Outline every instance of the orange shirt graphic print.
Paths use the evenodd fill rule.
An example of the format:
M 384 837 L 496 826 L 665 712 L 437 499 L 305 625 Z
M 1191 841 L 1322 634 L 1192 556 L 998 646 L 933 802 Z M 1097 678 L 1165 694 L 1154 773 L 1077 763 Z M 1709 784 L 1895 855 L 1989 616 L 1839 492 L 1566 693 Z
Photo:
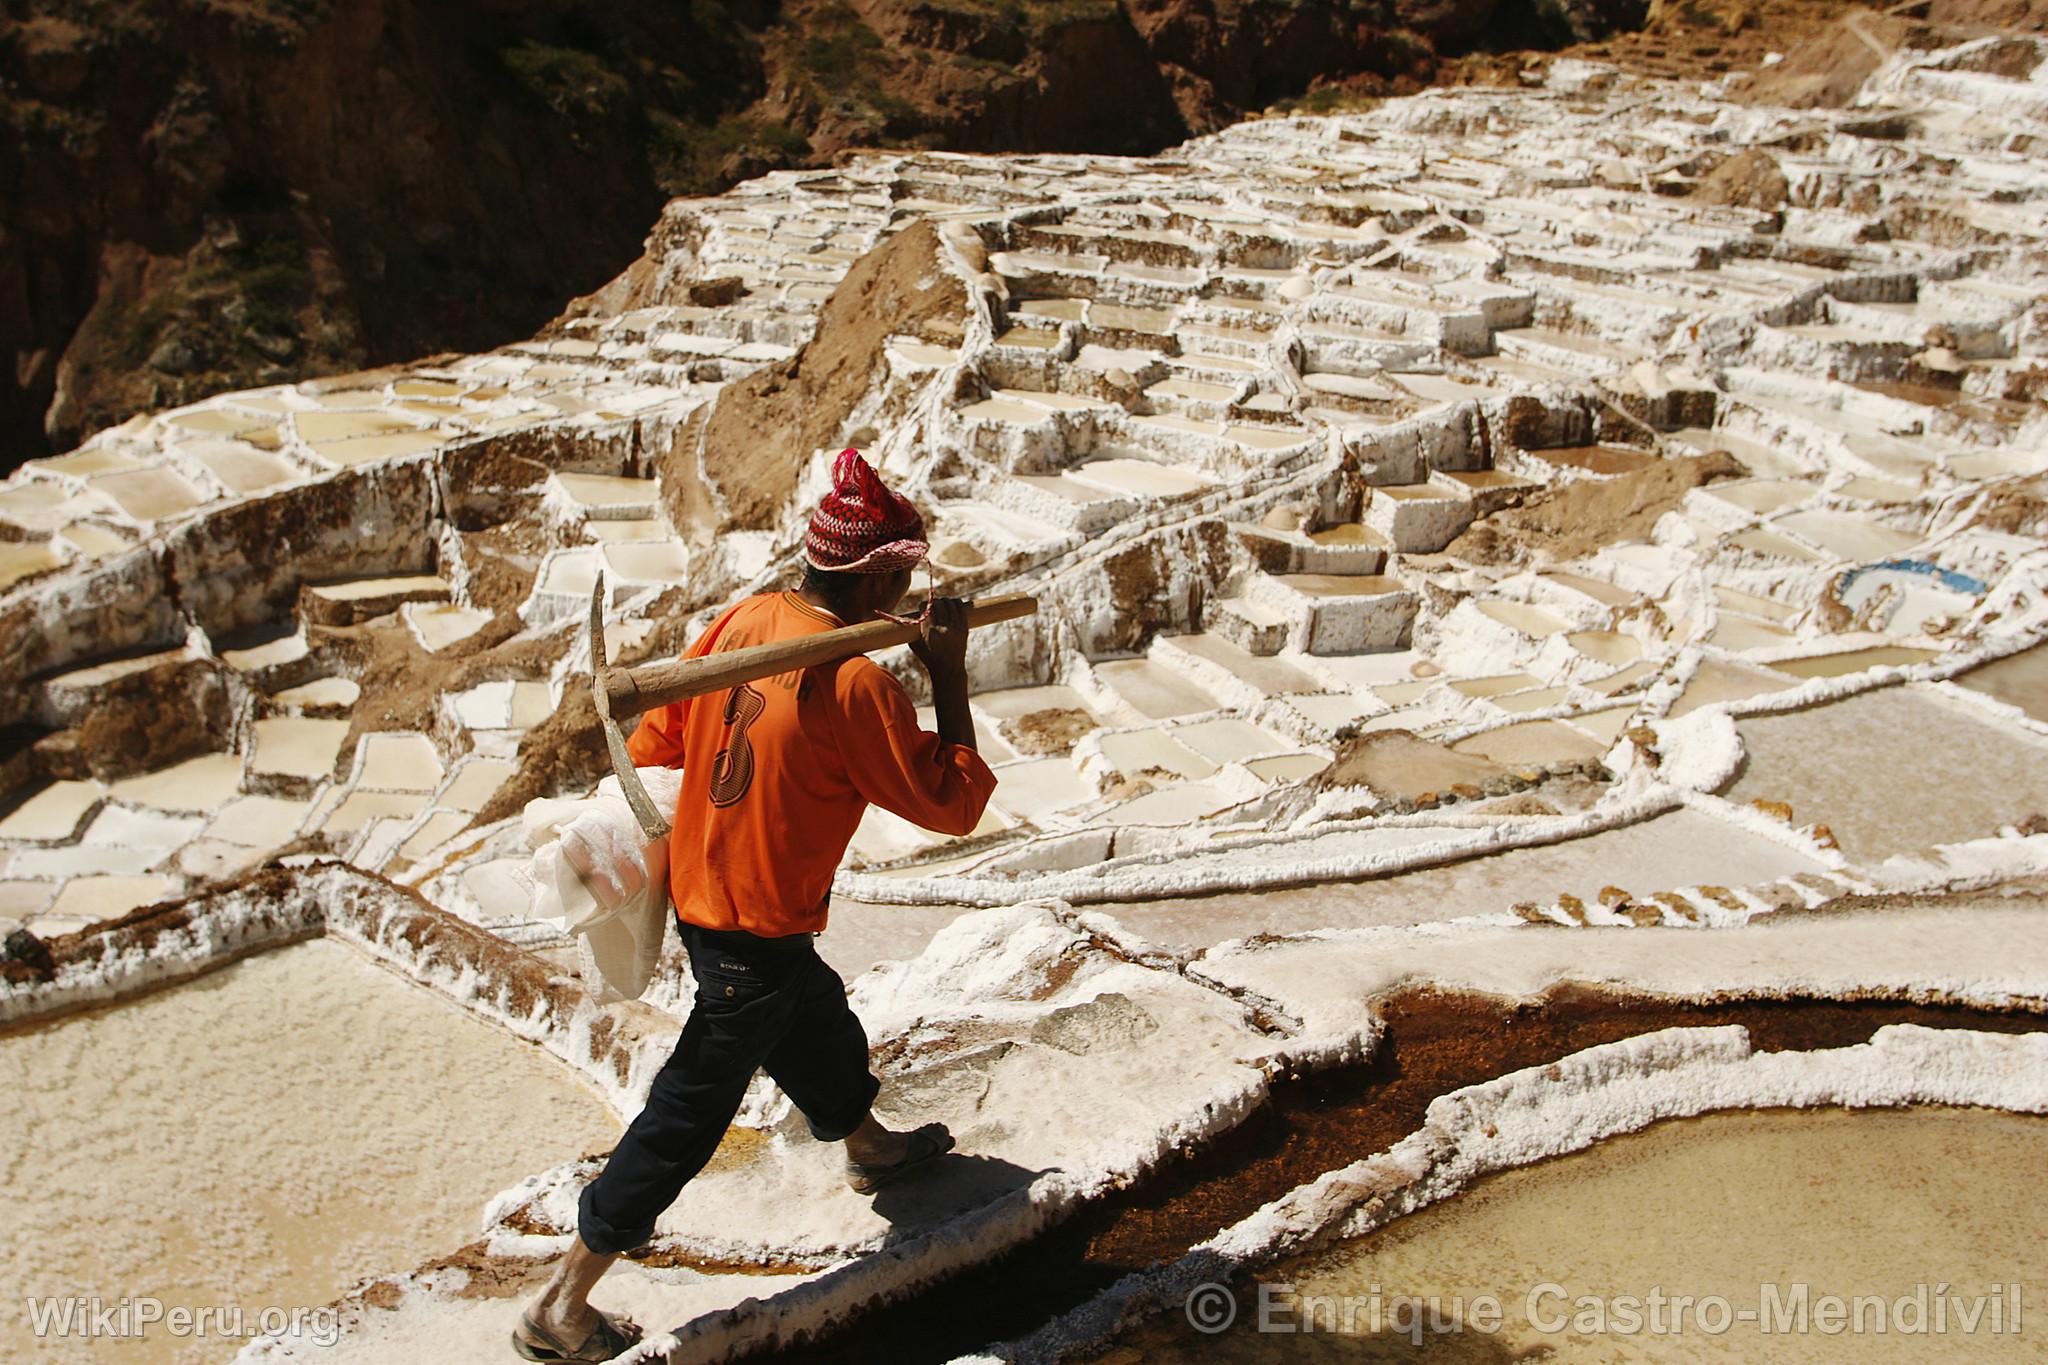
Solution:
M 747 731 L 766 709 L 766 699 L 749 684 L 739 684 L 728 695 L 723 715 L 726 732 L 723 745 L 715 756 L 709 788 L 711 803 L 717 807 L 729 807 L 744 798 L 753 782 L 756 767 L 755 756 Z

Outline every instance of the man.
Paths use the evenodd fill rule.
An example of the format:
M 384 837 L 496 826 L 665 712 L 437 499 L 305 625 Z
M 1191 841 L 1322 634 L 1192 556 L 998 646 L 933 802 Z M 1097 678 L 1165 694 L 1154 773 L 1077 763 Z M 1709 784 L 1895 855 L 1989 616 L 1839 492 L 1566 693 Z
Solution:
M 652 1083 L 647 1103 L 580 1201 L 578 1239 L 513 1336 L 518 1354 L 534 1361 L 604 1361 L 633 1344 L 637 1330 L 588 1306 L 587 1295 L 620 1254 L 647 1241 L 658 1216 L 713 1154 L 757 1069 L 766 1069 L 823 1141 L 845 1142 L 850 1186 L 865 1194 L 951 1150 L 953 1139 L 943 1124 L 892 1132 L 869 1113 L 879 1084 L 869 1069 L 867 1035 L 847 1005 L 843 980 L 817 956 L 812 939 L 825 925 L 833 873 L 870 802 L 939 833 L 966 834 L 977 825 L 996 780 L 977 752 L 967 701 L 965 604 L 944 598 L 929 604 L 913 651 L 930 676 L 939 733 L 924 732 L 901 685 L 862 655 L 650 711 L 628 744 L 635 764 L 682 767 L 683 784 L 670 844 L 672 895 L 698 993 L 677 1047 Z M 688 652 L 693 657 L 830 630 L 887 614 L 900 603 L 928 546 L 916 508 L 887 487 L 855 450 L 836 459 L 833 487 L 807 529 L 803 587 L 746 599 L 725 612 Z

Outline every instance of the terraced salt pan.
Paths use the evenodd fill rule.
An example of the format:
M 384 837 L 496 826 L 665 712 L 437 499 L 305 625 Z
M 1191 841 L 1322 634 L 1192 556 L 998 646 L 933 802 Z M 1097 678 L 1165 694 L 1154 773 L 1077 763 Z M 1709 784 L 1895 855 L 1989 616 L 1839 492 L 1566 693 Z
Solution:
M 434 574 L 400 574 L 308 586 L 306 591 L 315 596 L 338 602 L 350 602 L 389 598 L 395 601 L 428 599 L 447 596 L 449 584 Z
M 363 790 L 429 792 L 439 786 L 444 776 L 442 764 L 432 741 L 421 734 L 388 732 L 366 735 L 360 740 L 356 785 Z
M 223 804 L 205 831 L 207 839 L 254 848 L 276 848 L 290 841 L 305 821 L 314 802 L 258 795 L 238 797 Z
M 473 1239 L 485 1200 L 532 1171 L 610 1145 L 621 1128 L 597 1097 L 543 1053 L 338 944 L 319 940 L 278 949 L 122 1006 L 0 1036 L 0 1086 L 12 1097 L 0 1119 L 0 1195 L 15 1212 L 0 1267 L 13 1289 L 0 1309 L 0 1351 L 55 1361 L 219 1361 L 222 1343 L 158 1339 L 113 1355 L 92 1341 L 29 1343 L 23 1295 L 154 1295 L 169 1304 L 320 1305 L 364 1275 L 406 1269 Z
M 27 542 L 23 543 L 0 543 L 0 590 L 4 590 L 22 579 L 61 567 L 63 558 L 46 543 Z
M 1838 677 L 1874 668 L 1906 666 L 1937 657 L 1939 651 L 1902 646 L 1880 646 L 1872 648 L 1811 656 L 1774 662 L 1769 666 L 1775 671 L 1799 678 Z
M 1266 782 L 1280 784 L 1299 782 L 1315 775 L 1330 766 L 1330 760 L 1318 754 L 1300 753 L 1296 754 L 1282 754 L 1246 760 L 1244 765 L 1247 771 Z
M 1784 690 L 1793 685 L 1780 676 L 1757 669 L 1747 668 L 1707 658 L 1699 666 L 1667 713 L 1672 718 L 1682 717 L 1705 706 Z
M 480 684 L 450 699 L 457 716 L 465 728 L 473 730 L 526 729 L 545 721 L 555 708 L 549 684 L 536 680 L 500 680 Z
M 358 790 L 349 794 L 326 817 L 320 826 L 325 832 L 341 835 L 358 833 L 379 819 L 409 820 L 427 807 L 430 798 L 423 792 L 383 791 Z
M 1769 529 L 1753 528 L 1738 533 L 1730 538 L 1730 543 L 1745 550 L 1775 559 L 1813 563 L 1824 563 L 1825 556 L 1811 547 Z
M 361 691 L 359 684 L 349 679 L 337 677 L 326 677 L 274 693 L 273 700 L 287 706 L 314 708 L 351 708 L 359 698 Z
M 277 717 L 255 722 L 250 761 L 250 772 L 308 779 L 324 778 L 331 771 L 350 726 L 347 720 L 298 717 Z
M 1290 746 L 1271 733 L 1244 720 L 1228 717 L 1176 727 L 1172 733 L 1177 741 L 1218 765 L 1274 754 Z
M 2048 647 L 2037 647 L 1970 671 L 1953 679 L 1959 685 L 2019 708 L 2038 721 L 2048 724 Z
M 1559 686 L 1498 695 L 1487 699 L 1492 705 L 1514 714 L 1520 714 L 1552 708 L 1564 702 L 1569 690 L 1565 687 Z
M 550 475 L 551 481 L 560 487 L 569 500 L 594 519 L 627 519 L 648 517 L 656 504 L 657 486 L 653 479 L 635 479 L 558 470 Z
M 2010 728 L 1990 725 L 1953 703 L 1909 688 L 1893 686 L 1806 711 L 1748 717 L 1738 722 L 1747 758 L 1726 794 L 1732 799 L 1788 802 L 1797 824 L 1825 823 L 1852 860 L 1873 861 L 1939 844 L 1990 835 L 2048 807 L 2048 742 Z
M 1540 680 L 1526 673 L 1509 673 L 1493 676 L 1458 680 L 1447 684 L 1455 691 L 1466 696 L 1478 698 L 1488 698 L 1537 686 Z
M 1108 661 L 1095 666 L 1096 675 L 1111 690 L 1142 715 L 1161 720 L 1218 709 L 1217 699 L 1187 679 L 1149 659 Z
M 1502 624 L 1533 638 L 1544 638 L 1567 631 L 1569 625 L 1551 612 L 1527 604 L 1508 601 L 1484 601 L 1477 604 L 1480 611 Z
M 129 875 L 111 874 L 72 876 L 54 898 L 46 913 L 50 923 L 31 921 L 28 927 L 39 934 L 69 932 L 106 919 L 118 918 L 135 909 L 167 899 L 177 893 L 181 884 L 176 877 L 160 874 Z
M 167 860 L 168 851 L 160 848 L 128 848 L 98 844 L 81 843 L 61 847 L 28 849 L 15 853 L 7 863 L 8 871 L 15 876 L 51 879 L 98 873 L 115 874 L 134 874 L 146 872 Z
M 1185 826 L 1203 819 L 1235 803 L 1236 797 L 1214 783 L 1192 782 L 1157 789 L 1119 803 L 1109 809 L 1095 822 L 1121 826 L 1136 825 Z
M 238 790 L 242 774 L 242 759 L 234 753 L 202 755 L 141 776 L 114 781 L 109 792 L 114 798 L 164 810 L 211 812 Z
M 1196 752 L 1162 729 L 1142 729 L 1103 735 L 1099 741 L 1103 755 L 1125 776 L 1135 776 L 1151 770 L 1164 770 L 1192 780 L 1206 777 L 1218 770 L 1218 762 Z
M 1859 562 L 1871 562 L 1899 556 L 1919 542 L 1920 537 L 1874 522 L 1833 512 L 1797 512 L 1778 518 L 1773 524 L 1799 535 L 1839 558 Z
M 500 785 L 517 771 L 517 765 L 507 760 L 476 758 L 462 765 L 436 799 L 437 805 L 457 811 L 472 813 L 481 810 Z
M 448 603 L 407 603 L 400 607 L 401 617 L 421 646 L 430 653 L 440 651 L 469 638 L 491 622 L 493 614 L 485 610 L 463 607 Z
M 1588 658 L 1615 668 L 1621 668 L 1639 659 L 1643 653 L 1642 643 L 1634 637 L 1615 631 L 1578 631 L 1567 633 L 1567 640 L 1577 652 Z
M 1255 934 L 1294 934 L 1316 930 L 1428 924 L 1462 917 L 1505 912 L 1524 900 L 1547 903 L 1562 893 L 1596 905 L 1601 889 L 1614 884 L 1637 896 L 1704 883 L 1737 885 L 1822 869 L 1816 861 L 1707 815 L 1682 809 L 1643 823 L 1556 844 L 1511 850 L 1391 876 L 1298 888 L 1096 905 L 1141 937 L 1174 948 L 1194 950 Z M 1441 836 L 1425 829 L 1390 829 L 1380 832 L 1390 850 Z
M 990 803 L 1021 820 L 1040 821 L 1095 800 L 1097 794 L 1081 777 L 1071 761 L 1065 757 L 1050 757 L 1001 765 L 996 771 L 998 785 Z
M 1651 660 L 1640 659 L 1615 672 L 1581 684 L 1590 690 L 1608 696 L 1615 696 L 1631 690 L 1638 684 L 1653 678 L 1659 671 L 1657 664 Z
M 151 522 L 180 515 L 204 504 L 208 500 L 187 481 L 169 469 L 152 468 L 94 478 L 91 487 L 112 499 L 128 517 L 140 522 Z
M 264 669 L 293 663 L 308 656 L 309 649 L 302 634 L 289 633 L 246 646 L 220 649 L 219 657 L 231 667 L 243 672 L 258 672 Z
M 1746 652 L 1754 650 L 1780 648 L 1796 638 L 1788 631 L 1765 622 L 1747 619 L 1724 611 L 1713 629 L 1706 638 L 1708 643 L 1731 652 Z
M 92 780 L 66 780 L 53 783 L 33 795 L 0 820 L 0 840 L 54 841 L 69 839 L 77 830 L 84 816 L 106 796 L 106 787 Z
M 1250 1322 L 1220 1336 L 1200 1336 L 1170 1317 L 1132 1334 L 1096 1360 L 1105 1365 L 1151 1362 L 1292 1362 L 1304 1359 L 1508 1361 L 1532 1356 L 1658 1362 L 1710 1359 L 1832 1362 L 1846 1357 L 1874 1361 L 2039 1360 L 2048 1325 L 2034 1321 L 2030 1291 L 2048 1278 L 2048 1202 L 2036 1174 L 2048 1119 L 1986 1110 L 1929 1108 L 1721 1113 L 1670 1120 L 1537 1165 L 1501 1172 L 1362 1238 L 1260 1270 L 1258 1280 L 1294 1289 L 1276 1294 L 1274 1322 L 1304 1323 L 1312 1295 L 1361 1305 L 1348 1330 L 1340 1311 L 1320 1310 L 1318 1337 L 1256 1332 Z M 1718 1310 L 1662 1313 L 1663 1331 L 1649 1330 L 1651 1293 L 1725 1298 L 1734 1313 L 1763 1307 L 1765 1282 L 1789 1299 L 1803 1283 L 1811 1298 L 1879 1295 L 1888 1306 L 1941 1283 L 1964 1303 L 2022 1285 L 2018 1304 L 2001 1303 L 1997 1332 L 1987 1304 L 1974 1332 L 1965 1332 L 1952 1299 L 1936 1332 L 1933 1306 L 1889 1318 L 1889 1330 L 1847 1333 L 1773 1331 L 1756 1321 L 1719 1324 Z M 1392 1326 L 1397 1298 L 1442 1305 L 1441 1334 L 1425 1319 L 1417 1341 Z M 1632 1295 L 1643 1315 L 1632 1332 L 1620 1314 L 1573 1322 L 1580 1295 L 1608 1304 Z M 1478 1333 L 1451 1305 L 1490 1296 L 1504 1309 L 1498 1333 Z M 1377 1325 L 1364 1306 L 1378 1301 Z
M 1751 616 L 1759 617 L 1777 624 L 1785 624 L 1798 614 L 1798 608 L 1767 597 L 1745 592 L 1718 584 L 1712 589 L 1715 600 L 1722 607 Z
M 1543 766 L 1561 763 L 1597 759 L 1607 751 L 1608 744 L 1567 724 L 1552 719 L 1513 723 L 1456 741 L 1451 746 L 1455 752 L 1478 755 L 1508 766 L 1532 765 Z

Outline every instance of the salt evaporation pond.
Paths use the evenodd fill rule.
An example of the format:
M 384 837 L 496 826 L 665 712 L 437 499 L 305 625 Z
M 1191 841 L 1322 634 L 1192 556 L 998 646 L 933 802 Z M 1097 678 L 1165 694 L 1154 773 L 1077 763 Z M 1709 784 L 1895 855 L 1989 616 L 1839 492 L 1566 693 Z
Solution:
M 2048 647 L 2036 647 L 1965 673 L 1955 680 L 1960 685 L 2021 709 L 2037 721 L 2048 722 Z
M 0 1199 L 10 1211 L 10 1231 L 0 1255 L 0 1357 L 61 1361 L 221 1361 L 234 1346 L 154 1334 L 141 1341 L 31 1340 L 26 1296 L 154 1297 L 169 1305 L 322 1305 L 365 1275 L 403 1271 L 475 1239 L 486 1200 L 526 1175 L 614 1144 L 620 1125 L 596 1095 L 546 1054 L 337 943 L 319 939 L 264 954 L 130 1003 L 0 1036 L 0 1089 L 10 1098 L 0 1122 Z
M 1991 836 L 2004 824 L 2015 824 L 2048 807 L 2048 745 L 2013 729 L 1985 723 L 1959 705 L 1905 686 L 1878 690 L 1810 710 L 1753 716 L 1738 722 L 1746 753 L 1743 769 L 1726 794 L 1737 801 L 1765 800 L 1790 803 L 1797 824 L 1826 823 L 1851 859 L 1877 860 L 1937 844 Z
M 1268 1323 L 1304 1321 L 1299 1300 L 1316 1295 L 1355 1299 L 1354 1332 L 1258 1333 L 1254 1285 L 1240 1285 L 1238 1322 L 1219 1336 L 1199 1336 L 1177 1313 L 1125 1335 L 1098 1363 L 1392 1361 L 1508 1362 L 1513 1360 L 1864 1362 L 2035 1361 L 2048 1354 L 2048 1315 L 2040 1301 L 2048 1276 L 2048 1197 L 2038 1176 L 2048 1120 L 1986 1110 L 1930 1109 L 1730 1112 L 1662 1124 L 1550 1162 L 1503 1173 L 1354 1242 L 1261 1271 L 1275 1305 Z M 1766 1302 L 1766 1284 L 1787 1304 L 1802 1282 L 1812 1305 L 1826 1296 L 1881 1296 L 1889 1303 L 1944 1284 L 1952 1297 L 2002 1296 L 2005 1331 L 1993 1334 L 1988 1301 L 1976 1333 L 1961 1333 L 1952 1302 L 1941 1334 L 1915 1331 L 1909 1304 L 1884 1333 L 1765 1332 L 1737 1319 L 1723 1331 L 1652 1332 L 1647 1307 L 1639 1331 L 1622 1333 L 1618 1299 L 1663 1294 L 1724 1298 L 1735 1315 Z M 1419 1344 L 1391 1326 L 1396 1298 L 1437 1299 L 1448 1324 L 1457 1298 L 1482 1322 L 1481 1295 L 1501 1302 L 1500 1329 L 1431 1333 L 1425 1319 Z M 1606 1301 L 1608 1332 L 1597 1335 L 1570 1321 L 1583 1295 Z M 2015 1335 L 2008 1306 L 2017 1283 L 2021 1328 Z M 1369 1329 L 1375 1288 L 1382 1313 L 1378 1332 Z
M 1284 889 L 1093 906 L 1153 942 L 1190 951 L 1257 933 L 1290 934 L 1323 929 L 1413 925 L 1510 910 L 1520 901 L 1547 902 L 1567 893 L 1593 905 L 1604 887 L 1615 884 L 1637 897 L 1703 883 L 1744 885 L 1822 869 L 1820 864 L 1800 853 L 1702 813 L 1681 810 L 1643 822 L 1571 840 L 1487 854 L 1389 876 Z M 1428 831 L 1401 831 L 1423 841 Z

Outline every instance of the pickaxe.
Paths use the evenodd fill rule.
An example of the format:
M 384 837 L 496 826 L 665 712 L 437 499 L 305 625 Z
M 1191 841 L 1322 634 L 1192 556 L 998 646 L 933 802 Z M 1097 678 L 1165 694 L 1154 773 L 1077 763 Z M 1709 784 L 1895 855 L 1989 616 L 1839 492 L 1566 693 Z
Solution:
M 600 573 L 593 590 L 589 622 L 593 696 L 615 772 L 629 806 L 649 840 L 665 838 L 671 830 L 667 816 L 657 809 L 638 777 L 620 723 L 651 709 L 752 681 L 910 642 L 921 634 L 919 623 L 877 620 L 802 637 L 688 659 L 617 668 L 607 666 L 603 630 L 604 579 Z M 1035 614 L 1037 602 L 1027 594 L 1007 594 L 969 605 L 967 616 L 970 629 Z

